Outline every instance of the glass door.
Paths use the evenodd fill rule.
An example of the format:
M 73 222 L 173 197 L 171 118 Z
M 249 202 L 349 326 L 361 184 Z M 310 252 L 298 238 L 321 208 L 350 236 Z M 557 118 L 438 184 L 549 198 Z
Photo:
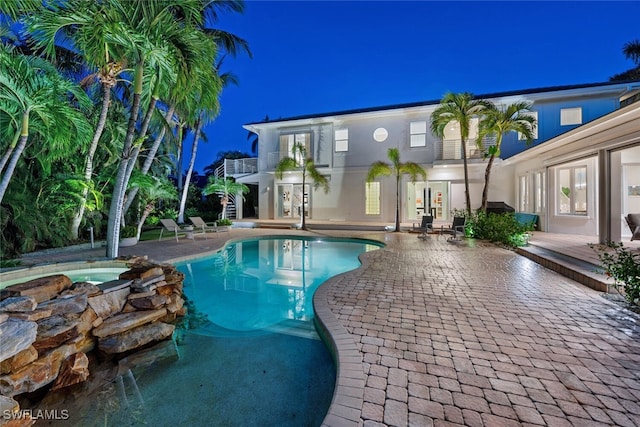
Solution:
M 428 198 L 428 202 L 427 211 L 431 213 L 434 217 L 434 219 L 439 220 L 448 221 L 450 216 L 449 213 L 449 181 L 429 181 L 426 191 Z
M 298 184 L 278 184 L 277 189 L 277 216 L 280 218 L 300 218 L 302 214 L 302 204 L 305 203 L 305 212 L 307 217 L 310 217 L 310 213 L 309 209 L 310 205 L 309 200 L 309 193 L 310 187 L 306 184 L 304 195 L 302 189 L 302 185 Z

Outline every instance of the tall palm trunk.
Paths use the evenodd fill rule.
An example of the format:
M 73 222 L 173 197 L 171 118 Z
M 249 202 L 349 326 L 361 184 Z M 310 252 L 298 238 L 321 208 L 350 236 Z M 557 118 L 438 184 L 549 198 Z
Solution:
M 397 167 L 396 170 L 396 204 L 395 227 L 395 232 L 399 232 L 400 230 L 400 199 L 401 201 L 400 194 L 400 172 Z
M 142 175 L 147 175 L 153 163 L 156 154 L 163 140 L 166 133 L 166 129 L 164 125 L 155 139 L 154 142 L 149 150 L 146 158 L 141 169 Z M 123 210 L 125 214 L 129 209 L 138 192 L 139 188 L 134 186 L 126 195 L 126 201 Z M 175 111 L 175 105 L 171 105 L 165 116 L 165 119 L 168 123 Z
M 142 89 L 143 67 L 143 63 L 139 62 L 136 66 L 135 75 L 133 101 L 131 108 L 127 131 L 125 138 L 122 155 L 119 165 L 110 206 L 107 229 L 107 236 L 106 257 L 115 259 L 118 255 L 118 247 L 122 212 L 125 193 L 127 182 L 127 169 L 133 153 L 133 140 L 135 133 L 135 126 L 139 112 Z
M 21 135 L 21 131 L 16 131 L 16 132 L 12 141 L 9 147 L 3 156 L 3 157 L 0 161 L 0 174 L 3 171 L 16 146 Z
M 305 167 L 302 172 L 302 207 L 301 211 L 302 213 L 301 222 L 301 226 L 300 224 L 301 229 L 306 230 L 306 216 L 305 201 L 305 197 L 306 177 L 307 171 L 306 167 Z M 306 160 L 307 159 L 303 160 L 306 165 Z
M 0 181 L 0 203 L 1 203 L 5 194 L 19 159 L 26 146 L 27 141 L 29 134 L 29 115 L 30 111 L 29 109 L 23 113 L 22 129 L 18 143 L 12 154 L 10 159 Z
M 472 216 L 471 215 L 471 210 L 470 193 L 468 173 L 468 166 L 467 157 L 466 142 L 465 138 L 461 138 L 462 144 L 462 148 L 463 166 L 464 170 L 465 192 L 465 199 L 468 217 Z
M 485 172 L 485 182 L 482 195 L 482 203 L 481 208 L 484 213 L 487 209 L 488 197 L 488 190 L 491 170 L 495 155 L 492 154 L 489 158 Z
M 103 93 L 103 97 L 100 115 L 92 141 L 87 154 L 84 177 L 86 183 L 90 182 L 93 174 L 93 161 L 97 147 L 105 126 L 111 97 L 111 90 L 112 84 L 104 81 L 102 84 Z M 79 204 L 78 210 L 72 219 L 70 227 L 70 232 L 73 239 L 77 239 L 79 234 L 79 227 L 83 218 L 86 207 L 86 202 L 88 194 L 88 188 L 86 185 L 83 189 Z
M 187 173 L 182 191 L 182 195 L 180 203 L 178 218 L 178 223 L 184 223 L 184 214 L 190 181 L 192 173 L 194 168 L 197 151 L 197 149 L 201 131 L 202 121 L 200 117 L 196 120 L 196 127 L 195 132 L 194 139 L 191 152 L 191 156 Z

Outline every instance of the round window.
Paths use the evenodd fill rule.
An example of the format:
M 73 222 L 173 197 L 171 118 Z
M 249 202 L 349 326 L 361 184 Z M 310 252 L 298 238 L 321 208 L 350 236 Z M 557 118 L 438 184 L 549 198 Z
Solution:
M 383 142 L 387 139 L 388 135 L 388 131 L 384 128 L 381 127 L 374 130 L 373 136 L 374 140 L 378 142 Z

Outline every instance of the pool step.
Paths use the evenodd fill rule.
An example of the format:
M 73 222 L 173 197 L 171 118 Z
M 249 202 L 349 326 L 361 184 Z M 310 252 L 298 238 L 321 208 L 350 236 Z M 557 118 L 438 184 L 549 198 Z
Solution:
M 303 338 L 320 340 L 320 338 L 315 329 L 313 322 L 309 321 L 293 320 L 286 320 L 265 329 L 270 332 L 295 336 Z

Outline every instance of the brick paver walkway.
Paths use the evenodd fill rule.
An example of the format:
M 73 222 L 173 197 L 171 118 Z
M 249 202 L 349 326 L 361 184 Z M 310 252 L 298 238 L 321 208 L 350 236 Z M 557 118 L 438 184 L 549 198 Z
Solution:
M 334 426 L 507 426 L 546 425 L 551 426 L 640 425 L 640 317 L 604 299 L 601 294 L 542 267 L 516 253 L 479 242 L 467 241 L 452 243 L 434 236 L 424 241 L 409 233 L 343 232 L 321 232 L 326 234 L 375 238 L 387 242 L 387 247 L 363 255 L 363 267 L 332 279 L 315 293 L 316 314 L 329 329 L 338 348 L 339 366 L 337 392 L 324 424 Z M 234 230 L 228 233 L 209 234 L 209 240 L 142 242 L 132 248 L 124 248 L 120 253 L 146 255 L 158 261 L 168 261 L 216 250 L 228 239 L 277 234 L 302 234 L 291 230 Z M 58 262 L 104 256 L 104 248 L 87 251 L 30 256 L 26 263 Z
M 359 353 L 352 350 L 344 360 L 356 361 L 361 357 L 362 376 L 350 368 L 359 364 L 347 363 L 337 379 L 342 391 L 336 395 L 330 414 L 324 422 L 329 425 L 450 426 L 454 425 L 491 426 L 547 425 L 551 426 L 640 425 L 640 318 L 603 298 L 601 294 L 544 268 L 513 252 L 485 244 L 468 242 L 452 243 L 436 237 L 423 241 L 410 234 L 389 233 L 385 236 L 388 247 L 366 254 L 364 268 L 330 280 L 316 303 L 322 307 L 324 298 L 337 321 L 351 336 Z M 339 347 L 350 351 L 346 333 L 337 339 Z

